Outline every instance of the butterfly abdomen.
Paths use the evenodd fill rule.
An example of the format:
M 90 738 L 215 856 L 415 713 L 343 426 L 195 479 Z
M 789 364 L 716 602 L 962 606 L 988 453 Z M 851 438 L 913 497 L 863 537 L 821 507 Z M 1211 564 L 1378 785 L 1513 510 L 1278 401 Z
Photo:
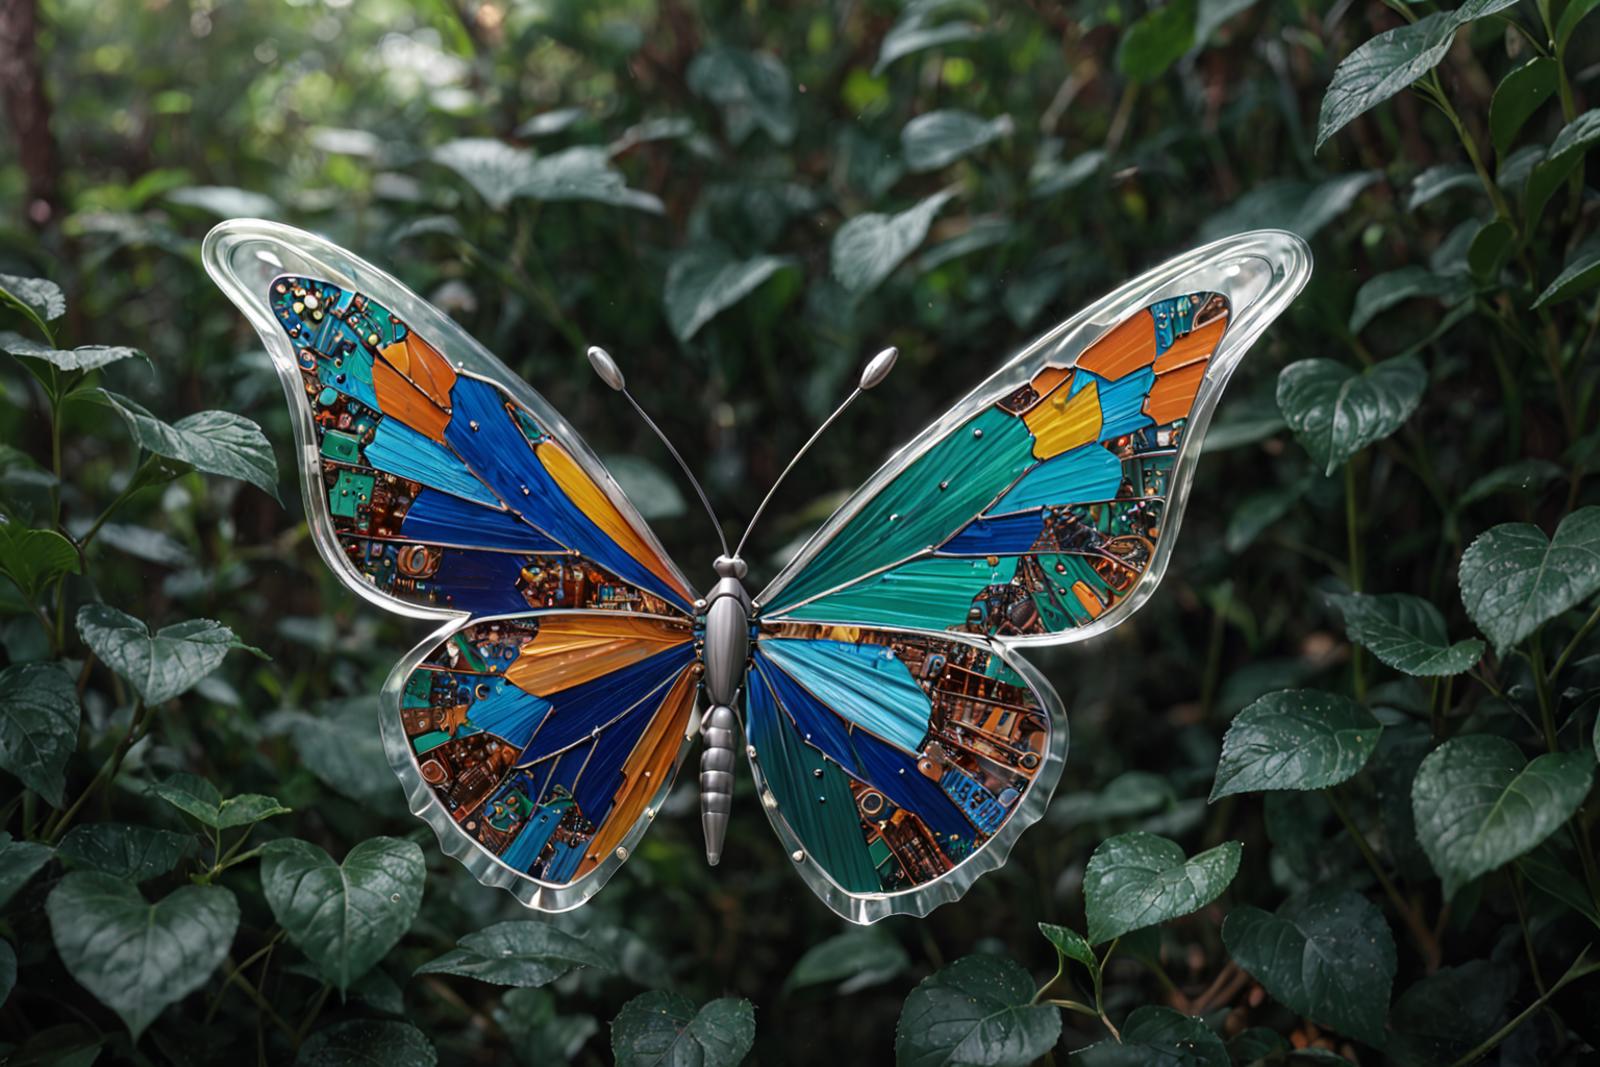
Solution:
M 710 706 L 701 722 L 703 747 L 700 769 L 701 811 L 708 863 L 718 864 L 731 812 L 737 719 L 732 707 L 742 687 L 749 657 L 751 600 L 741 581 L 747 570 L 743 560 L 724 556 L 717 559 L 715 566 L 720 578 L 704 602 L 704 626 L 701 656 L 704 669 L 702 684 Z

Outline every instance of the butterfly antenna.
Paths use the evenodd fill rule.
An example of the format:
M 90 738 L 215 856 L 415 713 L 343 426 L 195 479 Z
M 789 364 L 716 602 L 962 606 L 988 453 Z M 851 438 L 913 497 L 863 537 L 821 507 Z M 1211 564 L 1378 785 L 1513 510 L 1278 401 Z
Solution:
M 862 393 L 880 384 L 890 373 L 898 356 L 898 348 L 890 347 L 880 352 L 870 360 L 863 371 L 857 386 L 820 425 L 798 451 L 771 486 L 756 510 L 739 541 L 732 555 L 739 557 L 752 531 L 780 485 L 812 446 L 822 435 Z
M 658 437 L 675 460 L 694 489 L 711 520 L 720 542 L 724 555 L 728 555 L 728 547 L 722 524 L 714 511 L 706 493 L 683 458 L 663 432 L 639 404 L 628 390 L 622 372 L 612 357 L 602 348 L 591 346 L 587 352 L 589 362 L 599 377 L 614 390 L 621 393 L 647 425 Z

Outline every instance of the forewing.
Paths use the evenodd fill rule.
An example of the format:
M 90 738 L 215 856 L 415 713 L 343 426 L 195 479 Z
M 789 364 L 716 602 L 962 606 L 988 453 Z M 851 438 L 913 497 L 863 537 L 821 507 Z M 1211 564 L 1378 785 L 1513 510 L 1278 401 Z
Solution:
M 473 621 L 429 639 L 396 668 L 385 687 L 382 736 L 392 765 L 405 784 L 411 809 L 433 826 L 445 851 L 460 860 L 484 883 L 508 889 L 531 907 L 553 912 L 575 907 L 591 897 L 629 855 L 663 801 L 689 746 L 698 679 L 691 626 L 683 619 L 616 612 L 552 612 Z
M 1301 239 L 1278 231 L 1257 231 L 1210 244 L 1136 279 L 1034 342 L 894 457 L 834 515 L 758 598 L 764 619 L 981 634 L 1008 644 L 1049 644 L 1081 639 L 1117 624 L 1155 591 L 1175 538 L 1206 425 L 1229 377 L 1247 348 L 1297 293 L 1309 275 L 1309 253 Z
M 689 611 L 695 595 L 646 525 L 588 447 L 550 405 L 449 319 L 389 276 L 312 234 L 265 222 L 239 220 L 218 226 L 204 244 L 207 269 L 255 326 L 281 374 L 295 418 L 308 518 L 322 555 L 352 588 L 390 609 L 409 614 L 469 614 L 479 617 L 552 608 L 620 610 L 657 614 Z
M 1057 696 L 1032 666 L 986 639 L 955 633 L 937 635 L 866 627 L 768 623 L 756 643 L 746 689 L 746 733 L 762 805 L 804 879 L 831 908 L 854 922 L 871 922 L 893 914 L 926 915 L 933 907 L 959 898 L 979 875 L 1002 864 L 1019 834 L 1042 814 L 1061 771 L 1068 738 Z

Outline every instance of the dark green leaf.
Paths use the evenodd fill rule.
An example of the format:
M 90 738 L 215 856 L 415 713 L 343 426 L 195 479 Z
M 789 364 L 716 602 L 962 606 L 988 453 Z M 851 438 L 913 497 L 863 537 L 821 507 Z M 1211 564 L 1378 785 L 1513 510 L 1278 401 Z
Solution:
M 1240 502 L 1229 519 L 1224 536 L 1224 548 L 1231 554 L 1237 555 L 1245 550 L 1266 530 L 1275 524 L 1291 511 L 1304 495 L 1308 486 L 1306 482 L 1302 481 L 1286 486 L 1280 486 L 1249 495 Z
M 186 692 L 219 667 L 229 651 L 245 647 L 227 627 L 211 620 L 199 619 L 173 624 L 153 633 L 144 622 L 105 604 L 87 604 L 78 611 L 77 629 L 85 644 L 111 669 L 128 681 L 146 704 L 160 704 Z
M 396 781 L 385 754 L 379 724 L 379 708 L 376 698 L 360 698 L 320 705 L 314 714 L 293 710 L 274 712 L 263 721 L 263 729 L 270 735 L 288 735 L 302 763 L 330 788 L 357 801 L 389 800 L 398 796 Z
M 1278 404 L 1291 430 L 1327 476 L 1363 448 L 1395 432 L 1414 412 L 1427 385 L 1427 372 L 1415 358 L 1404 356 L 1382 362 L 1359 373 L 1333 360 L 1314 358 L 1291 363 L 1279 373 L 1277 392 Z
M 1414 984 L 1398 997 L 1393 1008 L 1390 1025 L 1393 1035 L 1387 1052 L 1404 1067 L 1450 1067 L 1488 1037 L 1504 1022 L 1506 1005 L 1515 985 L 1515 976 L 1505 968 L 1485 960 L 1475 960 L 1458 967 L 1446 967 Z
M 1462 557 L 1458 575 L 1462 599 L 1468 613 L 1501 656 L 1556 615 L 1582 603 L 1600 589 L 1600 507 L 1588 507 L 1572 512 L 1561 521 L 1552 540 L 1537 526 L 1523 523 L 1509 523 L 1493 527 L 1473 541 Z
M 838 983 L 837 993 L 846 995 L 883 983 L 903 972 L 911 964 L 907 953 L 895 939 L 880 928 L 873 927 L 852 930 L 831 937 L 809 948 L 795 964 L 785 983 L 786 989 L 797 989 Z
M 19 307 L 37 323 L 42 325 L 65 315 L 67 304 L 64 293 L 57 284 L 47 279 L 0 274 L 0 299 Z
M 202 472 L 243 480 L 263 490 L 277 500 L 277 468 L 272 446 L 255 422 L 226 411 L 204 411 L 189 415 L 171 424 L 163 422 L 132 400 L 101 389 L 99 394 L 122 416 L 138 446 L 155 455 L 189 464 Z
M 426 1036 L 411 1023 L 389 1020 L 358 1019 L 334 1024 L 311 1035 L 301 1046 L 294 1061 L 296 1067 L 431 1067 L 438 1062 L 437 1052 Z
M 1539 847 L 1515 860 L 1517 869 L 1529 884 L 1580 914 L 1596 925 L 1600 927 L 1600 911 L 1589 889 L 1574 872 L 1581 866 L 1576 857 L 1561 850 L 1562 837 L 1549 838 Z
M 1571 253 L 1562 271 L 1543 291 L 1533 305 L 1535 309 L 1560 302 L 1582 294 L 1600 285 L 1600 235 L 1592 235 Z
M 1460 188 L 1481 188 L 1476 172 L 1470 165 L 1458 163 L 1435 165 L 1421 172 L 1413 181 L 1406 205 L 1408 211 L 1413 211 L 1447 192 Z
M 536 157 L 532 151 L 516 148 L 493 138 L 463 138 L 444 143 L 432 151 L 430 159 L 454 172 L 471 186 L 489 206 L 499 211 L 505 210 L 531 178 Z
M 1590 789 L 1595 763 L 1592 752 L 1546 753 L 1529 763 L 1514 743 L 1491 735 L 1475 734 L 1449 740 L 1425 758 L 1414 781 L 1412 798 L 1418 838 L 1436 872 L 1441 876 L 1447 900 L 1469 881 L 1498 868 L 1537 847 L 1575 812 Z
M 1021 966 L 1006 957 L 969 955 L 923 979 L 906 1000 L 897 1025 L 895 1046 L 897 1067 L 1022 1067 L 1043 1055 L 1054 1046 L 1062 1029 L 1059 1008 L 1032 1004 L 1034 982 Z
M 1436 676 L 1460 674 L 1475 665 L 1482 656 L 1484 644 L 1475 638 L 1450 644 L 1443 617 L 1432 604 L 1421 598 L 1405 594 L 1369 595 L 1353 594 L 1329 598 L 1343 615 L 1350 640 L 1370 650 L 1381 662 L 1404 673 L 1419 676 Z
M 1565 126 L 1550 146 L 1541 162 L 1533 167 L 1523 191 L 1523 207 L 1526 224 L 1530 228 L 1538 222 L 1549 199 L 1576 169 L 1589 150 L 1600 142 L 1600 107 L 1578 116 Z
M 883 37 L 873 73 L 878 74 L 899 58 L 929 49 L 976 39 L 984 32 L 976 23 L 958 18 L 939 18 L 957 13 L 984 14 L 983 5 L 965 0 L 915 0 L 907 4 L 895 23 Z
M 1187 859 L 1181 846 L 1167 839 L 1136 830 L 1107 839 L 1093 851 L 1084 874 L 1084 890 L 1089 942 L 1097 945 L 1132 931 L 1195 912 L 1217 898 L 1237 873 L 1242 847 L 1239 842 L 1227 842 Z
M 1046 923 L 1039 923 L 1038 927 L 1042 934 L 1057 950 L 1064 957 L 1077 961 L 1089 969 L 1092 974 L 1098 974 L 1100 967 L 1099 960 L 1087 939 L 1069 927 Z
M 1228 1049 L 1202 1019 L 1185 1015 L 1168 1007 L 1146 1004 L 1131 1012 L 1121 1028 L 1120 1040 L 1108 1039 L 1088 1047 L 1073 1056 L 1070 1063 L 1084 1067 L 1227 1067 L 1231 1064 Z
M 1443 59 L 1460 24 L 1455 12 L 1439 12 L 1382 33 L 1360 45 L 1340 62 L 1322 101 L 1315 146 L 1317 150 L 1335 133 L 1364 112 L 1392 97 L 1426 74 Z
M 1203 45 L 1209 42 L 1214 32 L 1235 16 L 1255 6 L 1258 0 L 1199 0 L 1195 17 L 1194 40 L 1196 45 Z
M 198 209 L 219 219 L 243 217 L 268 218 L 281 218 L 282 210 L 275 200 L 265 194 L 240 188 L 224 186 L 191 186 L 170 191 L 165 197 L 169 202 Z
M 912 208 L 894 215 L 871 213 L 855 216 L 844 223 L 834 235 L 831 245 L 831 267 L 833 275 L 845 288 L 857 293 L 864 293 L 876 287 L 923 242 L 935 215 L 955 196 L 955 190 L 945 190 L 925 198 Z
M 1553 94 L 1557 86 L 1560 64 L 1550 56 L 1539 56 L 1516 68 L 1502 78 L 1493 95 L 1489 113 L 1489 126 L 1492 140 L 1497 156 L 1505 156 L 1517 134 L 1539 106 Z
M 1472 276 L 1484 280 L 1492 281 L 1499 273 L 1512 252 L 1515 232 L 1510 223 L 1503 219 L 1494 219 L 1484 224 L 1477 232 L 1468 249 L 1467 256 L 1467 265 Z
M 421 849 L 413 842 L 384 837 L 365 840 L 350 850 L 342 864 L 335 863 L 321 848 L 299 839 L 284 839 L 272 843 L 262 855 L 261 886 L 277 922 L 315 965 L 327 981 L 343 991 L 381 959 L 408 930 L 419 909 L 426 871 Z
M 693 1001 L 676 993 L 658 990 L 641 994 L 628 1001 L 611 1024 L 611 1046 L 617 1067 L 733 1067 L 742 1062 L 755 1040 L 755 1009 L 748 1001 L 732 998 L 714 1000 L 697 1009 Z
M 59 665 L 44 663 L 15 664 L 0 671 L 0 769 L 8 771 L 58 809 L 63 806 L 65 784 L 64 767 L 76 747 L 80 713 L 74 681 Z
M 195 818 L 203 824 L 214 829 L 231 829 L 249 825 L 267 818 L 289 813 L 291 809 L 280 805 L 275 798 L 259 794 L 244 794 L 225 799 L 209 781 L 192 774 L 179 773 L 151 786 L 152 793 Z
M 144 354 L 135 348 L 119 346 L 89 345 L 67 350 L 61 350 L 9 331 L 0 332 L 0 347 L 13 356 L 43 362 L 67 372 L 88 372 L 133 357 L 144 358 Z
M 585 1014 L 561 1015 L 557 1013 L 555 996 L 547 989 L 512 989 L 504 995 L 494 1013 L 495 1020 L 509 1037 L 518 1061 L 526 1067 L 544 1067 L 551 1064 L 576 1062 L 581 1049 L 601 1028 L 593 1016 Z
M 1234 960 L 1282 1004 L 1322 1025 L 1381 1048 L 1385 1040 L 1385 1022 L 1396 965 L 1396 949 L 1391 932 L 1377 907 L 1355 892 L 1333 889 L 1321 889 L 1286 901 L 1274 915 L 1251 906 L 1236 907 L 1223 923 L 1222 938 Z
M 1276 179 L 1258 184 L 1228 208 L 1214 216 L 1202 226 L 1201 234 L 1204 239 L 1211 240 L 1251 229 L 1265 227 L 1287 229 L 1309 241 L 1326 226 L 1351 207 L 1360 193 L 1382 177 L 1378 172 L 1352 172 L 1316 183 L 1294 179 Z
M 586 200 L 661 214 L 664 209 L 659 197 L 627 187 L 624 175 L 611 165 L 609 153 L 603 148 L 592 146 L 575 146 L 534 160 L 528 167 L 521 183 L 514 191 L 514 195 L 536 200 L 552 202 Z
M 741 260 L 721 244 L 700 244 L 686 249 L 674 256 L 667 270 L 663 300 L 669 323 L 679 341 L 687 341 L 715 316 L 753 292 L 777 271 L 792 267 L 792 261 L 784 257 L 762 254 Z
M 1475 480 L 1456 499 L 1457 510 L 1501 492 L 1535 492 L 1551 482 L 1565 475 L 1564 468 L 1547 460 L 1526 458 L 1494 469 Z
M 901 147 L 909 170 L 914 173 L 940 169 L 992 142 L 1011 135 L 1013 127 L 1012 119 L 1006 114 L 987 120 L 968 112 L 955 109 L 941 109 L 918 115 L 905 125 L 900 134 Z
M 770 54 L 725 47 L 713 47 L 700 52 L 689 65 L 687 79 L 690 89 L 716 106 L 720 110 L 730 142 L 741 144 L 758 128 L 778 144 L 788 144 L 795 135 L 794 88 L 789 73 L 780 60 Z
M 218 886 L 185 885 L 151 905 L 131 882 L 105 874 L 79 871 L 67 874 L 47 898 L 47 911 L 56 948 L 69 973 L 98 1000 L 120 1016 L 136 1040 L 163 1009 L 202 986 L 228 953 L 239 920 L 238 906 L 231 891 Z
M 1600 0 L 1571 0 L 1564 9 L 1555 29 L 1554 39 L 1558 55 L 1563 55 L 1579 23 L 1600 5 Z
M 0 521 L 0 571 L 10 579 L 30 602 L 36 600 L 51 582 L 67 573 L 79 573 L 80 561 L 77 550 L 70 541 L 55 531 L 29 528 L 19 521 Z
M 9 832 L 0 832 L 0 908 L 4 907 L 21 888 L 51 860 L 54 851 L 44 844 L 13 839 Z
M 1119 72 L 1135 82 L 1149 82 L 1158 78 L 1196 43 L 1196 0 L 1170 0 L 1136 20 L 1121 39 L 1116 56 L 1116 65 Z
M 416 973 L 442 973 L 468 977 L 496 985 L 531 988 L 546 985 L 577 967 L 593 967 L 608 971 L 618 970 L 619 964 L 611 956 L 577 937 L 539 920 L 513 920 L 493 925 L 460 938 L 455 949 L 419 967 Z
M 1066 161 L 1059 160 L 1059 149 L 1047 156 L 1041 151 L 1041 158 L 1037 159 L 1030 168 L 1029 179 L 1030 195 L 1035 199 L 1046 199 L 1074 189 L 1099 173 L 1107 158 L 1104 150 L 1092 149 L 1077 155 Z
M 14 950 L 9 942 L 0 941 L 0 1007 L 3 1007 L 16 983 L 17 975 L 17 959 Z
M 1235 716 L 1226 734 L 1210 800 L 1241 792 L 1322 789 L 1346 780 L 1362 768 L 1375 750 L 1383 728 L 1369 710 L 1341 695 L 1315 690 L 1301 689 L 1276 692 L 1263 696 Z
M 114 823 L 96 823 L 74 826 L 59 843 L 59 855 L 75 867 L 97 871 L 135 884 L 169 872 L 193 849 L 195 841 L 192 835 L 175 833 L 151 827 Z
M 1352 333 L 1359 333 L 1380 313 L 1411 298 L 1438 298 L 1448 306 L 1469 298 L 1472 293 L 1471 281 L 1459 275 L 1439 274 L 1422 266 L 1408 266 L 1398 270 L 1374 276 L 1364 283 L 1356 295 L 1349 325 Z

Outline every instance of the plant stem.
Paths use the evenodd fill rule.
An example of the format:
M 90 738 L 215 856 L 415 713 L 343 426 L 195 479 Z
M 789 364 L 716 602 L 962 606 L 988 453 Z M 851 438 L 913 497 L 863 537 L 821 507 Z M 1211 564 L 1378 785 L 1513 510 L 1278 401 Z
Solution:
M 264 956 L 270 954 L 278 943 L 285 935 L 285 931 L 279 929 L 267 943 L 231 969 L 225 977 L 221 987 L 210 1000 L 204 1022 L 208 1026 L 213 1019 L 228 987 L 243 970 Z
M 131 747 L 143 736 L 150 708 L 143 700 L 136 700 L 132 713 L 128 729 L 96 775 L 69 808 L 47 824 L 43 835 L 48 844 L 57 841 L 69 826 L 87 800 L 102 788 L 112 781 Z
M 1344 480 L 1349 584 L 1353 592 L 1360 593 L 1362 586 L 1362 567 L 1356 478 L 1354 468 L 1354 457 L 1344 464 Z M 1365 702 L 1366 692 L 1362 646 L 1352 643 L 1351 662 L 1353 691 L 1358 702 Z
M 1531 974 L 1537 989 L 1541 995 L 1545 995 L 1547 990 L 1536 955 L 1527 919 L 1527 912 L 1520 870 L 1513 864 L 1507 869 L 1515 907 Z
M 1550 679 L 1557 678 L 1580 644 L 1600 622 L 1600 603 L 1597 603 L 1594 610 L 1581 626 L 1561 652 L 1550 671 Z
M 1384 870 L 1374 851 L 1340 799 L 1331 787 L 1322 791 L 1337 816 L 1374 873 L 1390 902 L 1405 923 L 1423 956 L 1428 974 L 1436 971 L 1440 962 L 1440 949 L 1438 940 L 1422 921 L 1415 909 L 1402 895 Z
M 1491 1051 L 1538 1011 L 1557 993 L 1567 985 L 1600 969 L 1600 963 L 1585 963 L 1585 957 L 1589 948 L 1586 947 L 1563 975 L 1550 989 L 1488 1038 L 1452 1064 L 1451 1067 L 1467 1067 Z
M 1536 630 L 1530 641 L 1529 658 L 1534 677 L 1536 695 L 1540 714 L 1541 726 L 1548 751 L 1554 753 L 1559 750 L 1550 687 L 1550 677 L 1545 668 L 1542 647 L 1542 634 Z

